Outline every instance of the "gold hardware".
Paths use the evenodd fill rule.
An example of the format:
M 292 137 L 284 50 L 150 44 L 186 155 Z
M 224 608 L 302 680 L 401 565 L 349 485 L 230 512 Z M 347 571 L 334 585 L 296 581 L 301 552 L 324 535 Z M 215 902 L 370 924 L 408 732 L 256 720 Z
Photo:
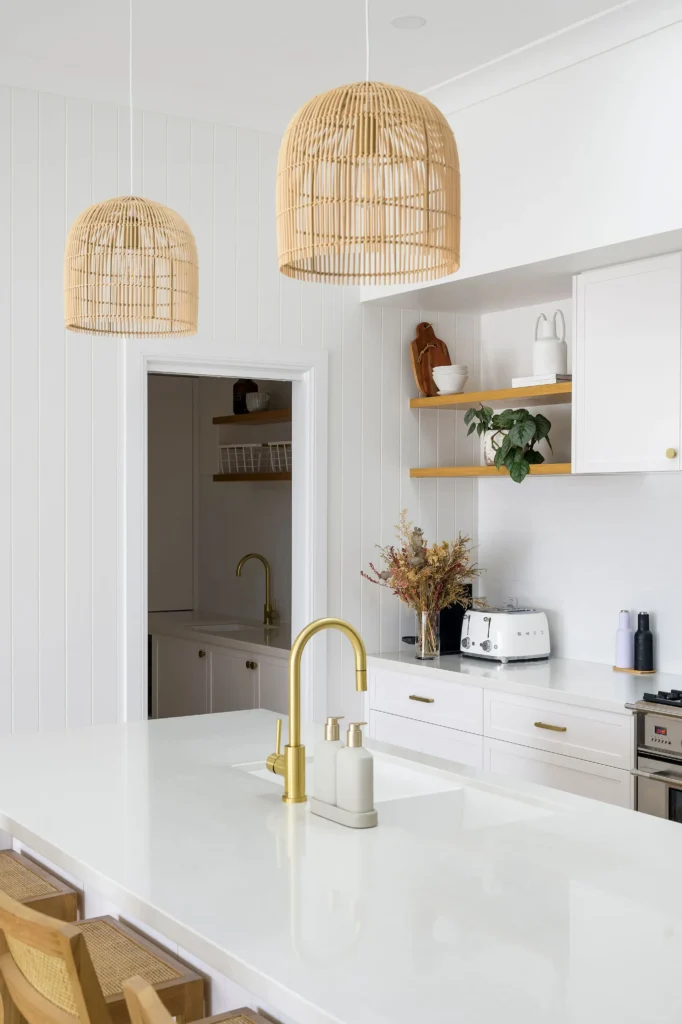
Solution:
M 200 658 L 204 658 L 206 655 L 206 651 L 202 649 L 198 651 L 198 657 Z
M 668 459 L 672 459 L 676 458 L 678 453 L 676 449 L 672 448 L 668 448 L 665 454 Z
M 426 703 L 434 703 L 436 699 L 415 695 L 410 695 L 409 698 L 411 700 Z
M 357 691 L 366 691 L 366 650 L 360 634 L 348 623 L 338 618 L 322 618 L 312 622 L 299 633 L 294 642 L 290 651 L 288 684 L 289 694 L 289 724 L 288 743 L 285 747 L 284 754 L 280 754 L 279 747 L 282 720 L 278 720 L 276 752 L 268 757 L 266 763 L 268 770 L 286 777 L 282 800 L 286 803 L 301 803 L 306 801 L 305 782 L 305 748 L 300 742 L 301 726 L 300 695 L 300 670 L 302 654 L 309 640 L 320 631 L 333 628 L 342 632 L 350 641 L 354 651 L 356 686 Z
M 265 571 L 265 599 L 263 625 L 270 626 L 274 625 L 277 615 L 276 602 L 271 601 L 271 568 L 269 563 L 265 557 L 257 553 L 249 553 L 241 558 L 236 569 L 236 576 L 241 578 L 243 565 L 250 559 L 257 559 L 263 564 Z
M 325 741 L 332 741 L 339 740 L 340 736 L 340 732 L 339 721 L 343 719 L 346 716 L 328 716 L 325 725 Z
M 562 733 L 567 731 L 567 727 L 563 726 L 559 726 L 545 723 L 537 721 L 533 723 L 535 727 L 543 729 Z
M 266 763 L 267 769 L 276 774 L 284 775 L 284 769 L 283 765 L 284 759 L 281 754 L 281 743 L 282 723 L 282 719 L 277 719 L 276 728 L 276 751 L 267 758 Z
M 351 722 L 347 732 L 347 743 L 348 747 L 362 747 L 362 738 L 361 727 L 367 724 L 366 722 Z
M 245 664 L 247 669 L 254 670 L 258 668 L 258 663 L 257 663 L 253 661 L 247 660 Z

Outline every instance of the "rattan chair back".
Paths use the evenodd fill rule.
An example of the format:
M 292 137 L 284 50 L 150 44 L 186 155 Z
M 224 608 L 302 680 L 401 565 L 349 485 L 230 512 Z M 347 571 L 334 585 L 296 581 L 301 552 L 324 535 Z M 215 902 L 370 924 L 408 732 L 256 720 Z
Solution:
M 4 893 L 0 893 L 0 975 L 4 987 L 3 1002 L 7 1010 L 7 992 L 15 1008 L 29 1024 L 100 1024 L 110 1024 L 110 1016 L 83 935 L 77 926 L 56 920 L 19 904 Z

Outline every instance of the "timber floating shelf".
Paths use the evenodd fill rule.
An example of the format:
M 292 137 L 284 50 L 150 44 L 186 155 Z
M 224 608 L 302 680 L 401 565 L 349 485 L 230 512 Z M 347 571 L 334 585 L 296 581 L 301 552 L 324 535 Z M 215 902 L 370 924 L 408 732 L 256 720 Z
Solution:
M 409 477 L 416 478 L 446 478 L 469 477 L 491 477 L 508 476 L 508 471 L 504 468 L 498 470 L 493 466 L 465 466 L 461 467 L 431 467 L 411 468 Z M 571 463 L 545 463 L 529 467 L 531 475 L 567 475 L 571 473 Z
M 463 393 L 438 395 L 434 397 L 414 398 L 410 400 L 410 408 L 453 408 L 464 405 L 468 407 L 481 403 L 493 407 L 509 407 L 510 403 L 517 407 L 539 406 L 570 403 L 572 399 L 572 382 L 562 382 L 557 384 Z
M 236 415 L 230 415 L 214 417 L 212 421 L 214 425 L 246 425 L 269 424 L 291 422 L 292 415 L 290 409 L 274 409 Z
M 292 475 L 289 470 L 284 472 L 261 472 L 238 474 L 213 474 L 213 482 L 243 482 L 248 483 L 262 481 L 291 481 Z

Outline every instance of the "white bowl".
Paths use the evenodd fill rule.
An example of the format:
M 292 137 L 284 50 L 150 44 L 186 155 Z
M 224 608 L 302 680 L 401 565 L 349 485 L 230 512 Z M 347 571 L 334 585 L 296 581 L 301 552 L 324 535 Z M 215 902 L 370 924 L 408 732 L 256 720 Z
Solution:
M 468 374 L 464 373 L 442 372 L 443 371 L 451 371 L 451 367 L 435 367 L 432 371 L 433 378 L 440 394 L 453 394 L 462 392 L 468 379 Z
M 247 410 L 250 412 L 264 411 L 268 409 L 270 400 L 270 396 L 268 393 L 260 392 L 255 392 L 246 394 L 246 402 Z

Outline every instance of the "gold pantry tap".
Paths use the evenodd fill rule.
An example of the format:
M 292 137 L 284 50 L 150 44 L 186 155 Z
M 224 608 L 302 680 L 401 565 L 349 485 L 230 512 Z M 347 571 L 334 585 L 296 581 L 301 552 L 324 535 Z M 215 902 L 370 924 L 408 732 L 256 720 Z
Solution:
M 340 630 L 350 641 L 354 651 L 356 686 L 356 691 L 366 691 L 366 650 L 360 634 L 348 623 L 338 618 L 322 618 L 312 622 L 301 631 L 292 645 L 289 662 L 289 741 L 281 754 L 281 719 L 277 721 L 276 751 L 267 758 L 267 769 L 274 773 L 285 777 L 283 800 L 286 804 L 306 802 L 305 781 L 305 747 L 301 744 L 300 677 L 301 658 L 308 641 L 318 632 L 331 628 Z
M 271 568 L 269 563 L 265 557 L 257 553 L 249 553 L 242 557 L 237 565 L 236 576 L 241 578 L 243 565 L 250 559 L 256 559 L 263 563 L 265 571 L 265 594 L 264 617 L 263 622 L 266 627 L 274 626 L 277 615 L 276 602 L 271 601 Z

